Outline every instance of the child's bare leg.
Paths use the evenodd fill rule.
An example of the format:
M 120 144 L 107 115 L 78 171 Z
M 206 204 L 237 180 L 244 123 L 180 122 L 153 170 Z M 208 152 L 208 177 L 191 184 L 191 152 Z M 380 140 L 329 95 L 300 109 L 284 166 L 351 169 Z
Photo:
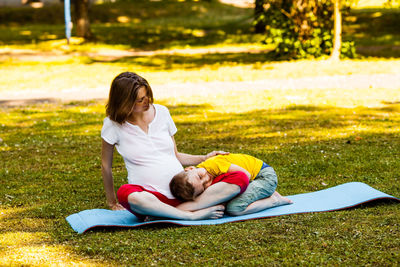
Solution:
M 258 200 L 252 203 L 244 210 L 240 212 L 231 212 L 231 215 L 236 215 L 234 216 L 249 214 L 264 210 L 270 208 L 283 205 L 291 204 L 294 202 L 289 199 L 280 195 L 279 193 L 275 191 L 270 197 Z

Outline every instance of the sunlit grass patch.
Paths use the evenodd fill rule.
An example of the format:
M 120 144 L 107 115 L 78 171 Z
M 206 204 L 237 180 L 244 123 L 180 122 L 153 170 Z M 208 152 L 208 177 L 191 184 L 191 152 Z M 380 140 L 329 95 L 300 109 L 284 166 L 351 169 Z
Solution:
M 99 261 L 95 261 L 82 257 L 78 257 L 69 249 L 62 245 L 50 244 L 48 234 L 43 232 L 37 232 L 33 233 L 29 232 L 17 232 L 13 233 L 7 232 L 9 233 L 0 233 L 1 248 L 0 249 L 0 264 L 5 265 L 18 266 L 16 265 L 43 266 L 55 266 L 53 265 L 62 266 L 68 265 L 81 266 L 104 266 L 104 264 Z
M 0 208 L 0 265 L 9 266 L 20 266 L 24 265 L 35 266 L 73 265 L 82 266 L 102 266 L 102 263 L 94 261 L 86 257 L 77 256 L 69 247 L 52 240 L 50 232 L 52 221 L 48 219 L 38 218 L 36 214 L 31 214 L 21 207 Z M 32 200 L 36 198 L 31 198 L 32 207 L 33 205 Z M 2 202 L 2 206 L 7 203 Z
M 311 89 L 297 87 L 280 89 L 276 88 L 267 89 L 269 84 L 266 80 L 265 89 L 237 91 L 221 90 L 223 92 L 218 93 L 210 89 L 199 93 L 193 92 L 187 95 L 183 94 L 178 97 L 165 97 L 164 102 L 174 105 L 210 105 L 209 110 L 213 112 L 230 114 L 237 113 L 251 112 L 257 110 L 262 110 L 287 109 L 289 106 L 288 112 L 292 110 L 291 115 L 296 114 L 297 110 L 292 107 L 308 107 L 312 110 L 314 106 L 316 109 L 329 110 L 335 108 L 350 108 L 352 112 L 357 112 L 357 107 L 384 108 L 381 112 L 385 114 L 385 110 L 389 111 L 398 112 L 399 108 L 397 104 L 386 104 L 388 100 L 392 99 L 396 102 L 399 97 L 399 89 L 381 88 L 340 88 L 315 88 Z M 176 92 L 169 92 L 171 94 Z
M 157 56 L 128 58 L 113 62 L 93 62 L 86 57 L 80 58 L 71 58 L 67 61 L 56 62 L 52 61 L 39 63 L 39 61 L 32 62 L 6 61 L 0 64 L 0 70 L 7 79 L 0 80 L 0 92 L 15 94 L 27 92 L 35 93 L 56 92 L 78 92 L 103 91 L 105 98 L 112 79 L 119 73 L 125 71 L 134 71 L 146 78 L 155 89 L 156 97 L 165 97 L 164 91 L 157 94 L 157 85 L 227 81 L 227 82 L 269 80 L 265 82 L 265 90 L 270 89 L 268 82 L 274 83 L 274 79 L 286 80 L 310 77 L 319 77 L 353 75 L 398 74 L 400 67 L 400 60 L 365 60 L 345 61 L 334 63 L 328 61 L 260 62 L 256 55 L 238 54 L 233 56 L 233 61 L 223 54 L 196 54 L 194 55 L 177 55 L 168 57 L 163 55 Z M 307 104 L 307 102 L 297 98 L 295 90 L 285 91 L 286 101 L 293 102 L 300 100 L 300 104 Z M 366 87 L 367 80 L 360 78 L 360 88 Z M 332 93 L 334 98 L 341 98 L 331 89 L 321 94 Z M 379 94 L 377 88 L 371 88 L 378 98 L 386 93 Z M 344 93 L 354 95 L 350 88 Z M 221 85 L 225 92 L 230 89 Z M 311 95 L 315 95 L 314 90 L 309 90 Z M 335 85 L 325 84 L 324 86 L 336 87 Z M 294 80 L 292 87 L 298 86 Z M 162 62 L 170 62 L 169 65 Z M 331 105 L 335 105 L 331 99 Z M 341 96 L 346 99 L 346 95 Z M 359 105 L 368 105 L 363 103 Z

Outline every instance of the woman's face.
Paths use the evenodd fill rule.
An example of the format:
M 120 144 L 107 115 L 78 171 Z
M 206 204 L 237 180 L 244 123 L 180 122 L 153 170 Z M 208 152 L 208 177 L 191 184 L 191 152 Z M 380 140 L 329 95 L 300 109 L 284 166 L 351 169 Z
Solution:
M 132 112 L 136 113 L 140 113 L 148 110 L 150 106 L 149 103 L 149 99 L 146 88 L 143 85 L 138 91 L 137 97 L 134 104 Z

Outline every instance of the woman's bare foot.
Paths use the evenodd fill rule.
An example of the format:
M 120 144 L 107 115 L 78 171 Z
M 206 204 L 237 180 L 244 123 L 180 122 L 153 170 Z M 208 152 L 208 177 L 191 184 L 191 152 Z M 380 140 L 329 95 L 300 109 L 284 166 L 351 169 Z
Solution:
M 196 211 L 192 212 L 193 214 L 193 216 L 191 216 L 191 220 L 211 219 L 216 219 L 220 218 L 224 215 L 224 211 L 225 207 L 222 205 L 216 205 L 218 206 L 214 206 Z
M 282 196 L 276 191 L 271 195 L 271 198 L 273 203 L 273 207 L 284 205 L 291 204 L 293 203 L 293 201 L 287 198 Z

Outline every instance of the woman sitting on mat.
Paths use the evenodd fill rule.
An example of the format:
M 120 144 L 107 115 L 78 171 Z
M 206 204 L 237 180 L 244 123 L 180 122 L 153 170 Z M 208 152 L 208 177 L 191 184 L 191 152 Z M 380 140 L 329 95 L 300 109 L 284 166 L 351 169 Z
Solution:
M 178 152 L 174 138 L 177 130 L 168 110 L 164 105 L 153 104 L 153 94 L 150 86 L 145 79 L 132 72 L 125 72 L 118 75 L 113 81 L 111 85 L 108 102 L 106 106 L 106 115 L 101 132 L 102 142 L 102 175 L 108 204 L 111 209 L 116 210 L 125 208 L 134 214 L 140 219 L 144 219 L 147 215 L 151 216 L 193 220 L 211 218 L 219 218 L 223 216 L 224 206 L 219 204 L 232 198 L 244 191 L 249 182 L 247 176 L 242 172 L 234 172 L 225 174 L 218 178 L 222 181 L 211 186 L 204 191 L 204 201 L 186 202 L 181 208 L 181 202 L 173 197 L 169 188 L 169 184 L 173 176 L 183 170 L 182 165 L 196 165 L 209 158 L 218 154 L 229 154 L 221 151 L 215 151 L 205 155 L 191 155 Z M 114 146 L 124 160 L 128 175 L 128 184 L 122 185 L 117 192 L 119 205 L 116 201 L 112 171 L 112 166 Z

